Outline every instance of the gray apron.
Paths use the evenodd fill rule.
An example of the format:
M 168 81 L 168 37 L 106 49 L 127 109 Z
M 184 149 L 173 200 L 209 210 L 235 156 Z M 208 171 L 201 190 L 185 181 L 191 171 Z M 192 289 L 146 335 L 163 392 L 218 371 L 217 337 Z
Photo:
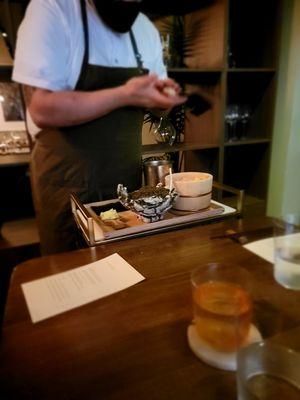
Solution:
M 141 186 L 141 132 L 144 114 L 143 110 L 135 107 L 123 107 L 90 122 L 69 128 L 51 129 L 42 130 L 38 135 L 32 152 L 31 163 L 31 183 L 41 243 L 41 254 L 48 254 L 75 249 L 77 234 L 70 207 L 70 193 L 76 193 L 83 203 L 103 200 L 116 197 L 117 183 L 123 183 L 131 191 Z M 85 0 L 80 0 L 84 32 L 85 48 L 84 57 L 80 75 L 75 90 L 90 91 L 116 87 L 123 84 L 131 78 L 146 73 L 142 67 L 142 63 L 132 31 L 130 35 L 133 50 L 137 61 L 137 68 L 108 67 L 98 66 L 88 64 L 89 50 L 88 24 Z

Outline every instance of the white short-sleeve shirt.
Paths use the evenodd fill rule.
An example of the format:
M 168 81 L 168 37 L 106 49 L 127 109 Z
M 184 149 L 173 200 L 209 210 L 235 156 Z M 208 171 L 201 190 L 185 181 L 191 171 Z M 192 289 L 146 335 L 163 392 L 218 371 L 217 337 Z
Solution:
M 80 74 L 84 52 L 84 37 L 80 4 L 80 0 L 31 0 L 27 8 L 26 13 L 18 32 L 13 73 L 12 77 L 14 81 L 31 86 L 57 91 L 74 89 Z M 86 0 L 89 32 L 89 63 L 96 65 L 119 67 L 133 67 L 137 65 L 129 35 L 129 33 L 121 34 L 113 32 L 102 21 L 95 9 L 91 0 Z M 161 44 L 158 31 L 152 23 L 144 14 L 140 13 L 134 23 L 132 29 L 145 68 L 161 77 L 166 77 L 166 70 L 163 64 Z M 31 133 L 36 133 L 34 127 L 30 126 Z

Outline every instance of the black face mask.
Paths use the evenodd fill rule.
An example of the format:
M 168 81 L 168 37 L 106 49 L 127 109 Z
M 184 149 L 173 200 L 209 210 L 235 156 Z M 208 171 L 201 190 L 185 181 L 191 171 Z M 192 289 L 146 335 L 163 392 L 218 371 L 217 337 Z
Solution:
M 94 0 L 94 4 L 97 10 L 99 15 L 103 21 L 108 27 L 114 31 L 119 33 L 123 33 L 128 32 L 131 28 L 140 10 L 140 2 L 131 2 L 119 0 Z

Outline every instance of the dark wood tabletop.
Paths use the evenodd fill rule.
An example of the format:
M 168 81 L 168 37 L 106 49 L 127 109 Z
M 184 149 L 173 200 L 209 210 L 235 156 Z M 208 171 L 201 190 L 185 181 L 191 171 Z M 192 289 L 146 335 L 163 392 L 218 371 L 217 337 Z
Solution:
M 195 267 L 210 262 L 223 262 L 241 265 L 251 273 L 253 298 L 255 305 L 255 322 L 264 337 L 269 337 L 300 325 L 300 292 L 285 290 L 273 280 L 272 265 L 244 249 L 237 241 L 241 232 L 244 239 L 270 234 L 270 223 L 267 219 L 231 220 L 220 223 L 183 229 L 104 245 L 79 251 L 30 260 L 16 267 L 13 275 L 9 292 L 3 329 L 0 357 L 0 399 L 194 399 L 236 399 L 235 374 L 210 367 L 196 358 L 188 347 L 186 336 L 187 327 L 192 318 L 190 274 Z M 25 282 L 44 277 L 95 261 L 117 252 L 147 279 L 123 291 L 35 324 L 31 322 L 20 285 Z

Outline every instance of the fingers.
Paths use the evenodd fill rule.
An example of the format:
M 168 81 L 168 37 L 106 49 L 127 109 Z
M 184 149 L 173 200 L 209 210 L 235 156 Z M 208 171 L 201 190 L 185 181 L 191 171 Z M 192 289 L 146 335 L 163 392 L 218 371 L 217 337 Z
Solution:
M 179 94 L 181 92 L 181 88 L 179 84 L 177 82 L 170 78 L 165 78 L 167 79 L 159 80 L 157 81 L 156 86 L 160 91 L 162 91 L 166 88 L 170 88 L 176 92 L 176 94 Z
M 172 95 L 177 95 L 181 92 L 181 88 L 177 82 L 176 82 L 172 79 L 171 78 L 159 79 L 157 75 L 153 73 L 150 74 L 134 78 L 132 79 L 139 83 L 142 87 L 151 87 L 166 95 L 170 95 L 171 92 L 175 93 Z M 166 90 L 164 93 L 164 89 L 169 89 L 171 89 L 169 93 L 168 94 L 168 90 Z
M 171 96 L 169 96 L 159 91 L 157 91 L 154 99 L 153 99 L 155 102 L 157 107 L 165 109 L 172 108 L 179 105 L 183 104 L 187 100 L 186 97 L 177 95 Z
M 170 108 L 183 103 L 187 100 L 185 96 L 180 96 L 180 86 L 173 80 L 169 78 L 162 80 L 155 74 L 151 74 L 147 75 L 141 76 L 130 79 L 125 85 L 126 97 L 130 105 L 135 105 L 150 108 Z
M 184 96 L 180 96 L 181 88 L 177 82 L 170 78 L 162 79 L 152 79 L 152 84 L 155 90 L 155 99 L 158 107 L 167 109 L 184 103 L 188 99 Z

